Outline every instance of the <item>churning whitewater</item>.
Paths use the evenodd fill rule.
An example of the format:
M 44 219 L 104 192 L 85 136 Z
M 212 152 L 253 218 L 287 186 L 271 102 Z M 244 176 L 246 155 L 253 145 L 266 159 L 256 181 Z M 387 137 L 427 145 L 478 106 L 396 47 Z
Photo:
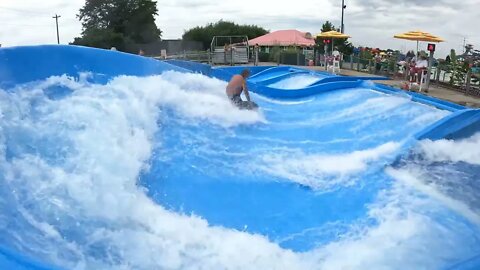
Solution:
M 423 161 L 384 168 L 399 151 L 405 138 L 421 127 L 443 117 L 449 113 L 421 105 L 413 106 L 408 97 L 390 96 L 359 89 L 292 102 L 280 102 L 253 95 L 261 107 L 259 111 L 236 110 L 224 96 L 225 82 L 200 75 L 167 72 L 157 76 L 141 77 L 119 76 L 104 85 L 92 83 L 89 74 L 83 74 L 80 79 L 58 76 L 0 91 L 0 238 L 2 245 L 54 265 L 69 269 L 405 269 L 414 268 L 433 269 L 443 267 L 480 253 L 479 211 L 473 200 L 459 200 L 457 193 L 445 188 L 444 182 L 419 174 L 428 164 L 443 161 L 478 166 L 479 135 L 464 141 L 421 142 L 416 148 Z M 239 174 L 249 176 L 235 181 L 279 185 L 294 189 L 299 187 L 313 197 L 330 196 L 332 200 L 347 190 L 361 191 L 371 183 L 376 183 L 373 195 L 356 214 L 343 219 L 340 211 L 332 219 L 297 232 L 265 232 L 209 220 L 209 214 L 169 200 L 155 197 L 152 185 L 199 175 L 219 185 Z M 384 127 L 399 122 L 405 123 L 394 132 Z M 338 126 L 341 134 L 326 134 L 333 126 Z M 307 204 L 294 211 L 309 211 Z M 293 134 L 300 139 L 291 140 Z

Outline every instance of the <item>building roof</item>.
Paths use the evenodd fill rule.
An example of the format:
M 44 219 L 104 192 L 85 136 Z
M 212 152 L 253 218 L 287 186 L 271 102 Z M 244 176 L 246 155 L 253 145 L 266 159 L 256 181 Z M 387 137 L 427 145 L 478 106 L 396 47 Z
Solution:
M 282 46 L 312 46 L 315 44 L 315 40 L 311 36 L 311 34 L 303 32 L 296 30 L 278 30 L 256 38 L 249 40 L 249 44 L 252 45 L 258 44 L 260 46 L 277 46 L 275 45 Z

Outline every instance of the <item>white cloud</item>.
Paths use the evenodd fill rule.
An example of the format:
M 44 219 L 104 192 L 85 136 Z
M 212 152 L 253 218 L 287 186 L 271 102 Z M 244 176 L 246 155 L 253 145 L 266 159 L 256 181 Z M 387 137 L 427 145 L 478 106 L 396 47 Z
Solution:
M 43 1 L 37 0 L 24 0 L 20 1 L 14 0 L 2 0 L 0 3 L 0 12 L 2 15 L 0 18 L 0 43 L 4 46 L 8 46 L 38 44 L 53 44 L 57 42 L 56 36 L 55 19 L 51 18 L 56 14 L 62 15 L 59 19 L 59 30 L 61 43 L 66 44 L 72 41 L 75 36 L 78 36 L 81 30 L 81 25 L 76 18 L 76 14 L 85 2 L 81 0 L 68 0 L 70 1 L 54 0 Z
M 394 39 L 393 34 L 420 29 L 445 38 L 447 42 L 438 45 L 439 55 L 443 56 L 453 47 L 458 51 L 462 49 L 463 38 L 467 37 L 467 43 L 472 43 L 480 48 L 480 35 L 475 27 L 479 16 L 479 0 L 465 0 L 460 4 L 453 0 L 427 0 L 423 1 L 411 0 L 400 1 L 386 0 L 345 0 L 347 7 L 345 14 L 345 30 L 350 34 L 355 45 L 359 45 L 406 50 L 415 48 L 416 43 Z M 167 0 L 158 2 L 159 15 L 156 22 L 163 32 L 163 38 L 180 38 L 185 29 L 217 21 L 221 19 L 234 21 L 238 23 L 256 24 L 269 30 L 294 29 L 315 33 L 319 31 L 323 22 L 328 19 L 338 26 L 340 25 L 340 0 L 305 0 L 301 2 L 290 2 L 247 0 L 242 1 L 232 0 L 213 1 L 199 0 Z M 72 42 L 75 36 L 79 36 L 82 27 L 75 16 L 85 1 L 79 0 L 50 0 L 46 1 L 34 0 L 2 0 L 0 4 L 1 19 L 0 42 L 5 46 L 33 44 L 47 44 L 56 43 L 55 21 L 52 17 L 55 13 L 60 14 L 60 34 L 62 43 Z M 421 44 L 422 49 L 427 44 Z

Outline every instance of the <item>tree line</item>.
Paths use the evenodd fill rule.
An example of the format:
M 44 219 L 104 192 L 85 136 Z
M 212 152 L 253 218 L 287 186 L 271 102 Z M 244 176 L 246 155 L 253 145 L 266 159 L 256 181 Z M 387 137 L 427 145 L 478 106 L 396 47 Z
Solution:
M 255 25 L 239 25 L 233 22 L 221 20 L 215 23 L 210 23 L 204 26 L 198 26 L 190 29 L 186 31 L 182 36 L 183 40 L 199 41 L 203 43 L 204 48 L 209 48 L 212 40 L 214 36 L 225 36 L 246 35 L 250 39 L 267 34 L 269 31 L 259 26 Z
M 75 38 L 72 44 L 108 49 L 114 47 L 121 51 L 136 52 L 136 44 L 146 44 L 160 40 L 163 32 L 158 27 L 155 22 L 155 16 L 158 15 L 157 1 L 151 0 L 86 0 L 84 5 L 79 11 L 77 17 L 80 21 L 82 25 L 82 29 L 81 36 Z M 260 26 L 254 25 L 240 25 L 230 21 L 221 20 L 214 23 L 209 23 L 204 26 L 197 26 L 185 31 L 182 37 L 184 40 L 201 42 L 205 48 L 209 48 L 213 37 L 219 36 L 245 35 L 250 39 L 267 34 L 269 31 Z M 350 54 L 354 47 L 345 39 L 341 40 L 335 40 L 336 45 L 340 51 L 346 54 Z M 322 25 L 321 31 L 337 30 L 332 23 L 328 21 Z M 316 39 L 316 49 L 323 54 L 324 44 L 322 39 Z M 330 43 L 328 49 L 331 50 Z
M 148 0 L 86 0 L 85 5 L 81 8 L 77 17 L 82 24 L 82 28 L 81 37 L 75 38 L 73 44 L 107 49 L 114 47 L 123 51 L 130 51 L 134 50 L 135 44 L 146 44 L 160 39 L 162 33 L 155 23 L 155 17 L 158 13 L 157 5 L 156 1 Z

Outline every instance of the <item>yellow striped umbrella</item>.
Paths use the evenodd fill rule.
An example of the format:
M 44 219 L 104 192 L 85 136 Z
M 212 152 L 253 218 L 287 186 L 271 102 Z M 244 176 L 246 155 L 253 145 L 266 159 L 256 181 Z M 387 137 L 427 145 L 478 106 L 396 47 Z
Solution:
M 318 38 L 322 38 L 326 39 L 331 38 L 332 40 L 332 53 L 333 51 L 334 46 L 333 43 L 333 39 L 338 38 L 344 39 L 345 38 L 350 38 L 350 36 L 339 32 L 337 31 L 331 30 L 333 31 L 322 32 L 316 35 L 315 37 Z
M 323 32 L 316 35 L 317 38 L 350 38 L 350 36 L 339 32 L 337 31 L 326 31 L 328 32 Z
M 394 38 L 417 41 L 417 54 L 418 52 L 418 45 L 419 41 L 429 42 L 433 42 L 437 43 L 445 41 L 443 39 L 437 36 L 431 34 L 427 32 L 417 30 L 415 31 L 410 31 L 405 33 L 394 35 Z

